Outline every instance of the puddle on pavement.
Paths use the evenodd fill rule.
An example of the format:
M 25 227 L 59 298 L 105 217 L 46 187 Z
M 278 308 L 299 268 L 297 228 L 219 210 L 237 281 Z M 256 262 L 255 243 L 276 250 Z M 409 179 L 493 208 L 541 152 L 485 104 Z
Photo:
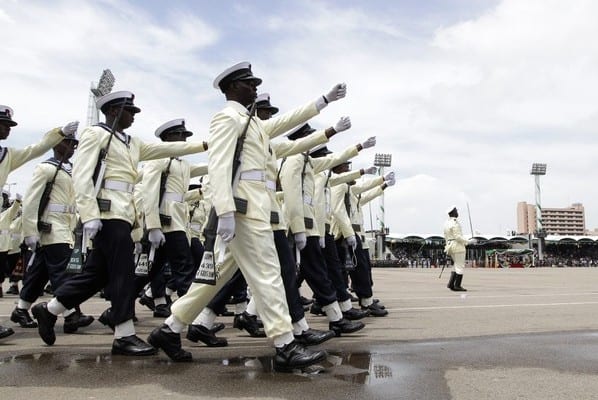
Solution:
M 93 374 L 102 374 L 103 368 L 110 369 L 112 374 L 115 367 L 120 367 L 124 376 L 136 369 L 143 369 L 145 374 L 161 374 L 173 372 L 171 366 L 176 365 L 186 369 L 198 364 L 175 364 L 163 357 L 140 358 L 114 357 L 107 355 L 56 353 L 38 353 L 34 354 L 24 354 L 0 359 L 0 368 L 7 374 L 9 370 L 22 371 L 30 370 L 31 374 L 43 371 L 79 371 L 84 374 L 86 369 L 93 370 Z M 279 374 L 286 376 L 293 375 L 311 379 L 332 378 L 363 385 L 373 385 L 393 383 L 415 373 L 415 369 L 404 362 L 397 361 L 397 353 L 378 354 L 374 353 L 329 353 L 328 358 L 320 364 L 303 371 L 296 371 L 292 374 Z M 218 360 L 199 359 L 200 367 L 208 367 L 223 373 L 228 378 L 235 377 L 248 380 L 257 380 L 267 377 L 271 377 L 273 372 L 273 357 L 235 357 Z
M 133 358 L 105 355 L 74 354 L 62 353 L 38 353 L 18 355 L 0 359 L 0 367 L 6 375 L 11 370 L 38 374 L 44 370 L 50 371 L 74 372 L 78 371 L 85 374 L 85 369 L 94 374 L 114 374 L 115 368 L 123 372 L 121 378 L 138 369 L 143 369 L 144 373 L 160 375 L 172 373 L 177 368 L 169 368 L 174 365 L 185 370 L 196 367 L 213 369 L 217 372 L 223 372 L 227 379 L 234 378 L 249 380 L 257 380 L 272 376 L 273 371 L 273 357 L 237 357 L 218 360 L 201 358 L 194 363 L 175 364 L 163 357 Z M 273 376 L 280 377 L 292 375 L 309 379 L 332 378 L 363 385 L 382 385 L 395 383 L 413 375 L 418 371 L 404 361 L 398 361 L 399 355 L 395 353 L 329 353 L 327 359 L 320 364 L 303 371 L 296 371 L 292 374 L 277 373 Z

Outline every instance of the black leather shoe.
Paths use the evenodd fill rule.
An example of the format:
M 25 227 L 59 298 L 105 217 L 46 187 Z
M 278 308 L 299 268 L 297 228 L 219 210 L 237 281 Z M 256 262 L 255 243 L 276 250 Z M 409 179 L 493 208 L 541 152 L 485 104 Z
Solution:
M 316 302 L 315 302 L 311 305 L 310 309 L 310 313 L 314 315 L 319 315 L 323 316 L 326 315 L 324 311 L 322 309 L 321 305 Z
M 82 314 L 80 311 L 77 310 L 71 314 L 64 319 L 64 323 L 63 328 L 64 333 L 74 333 L 81 327 L 85 327 L 90 325 L 94 321 L 93 317 Z
M 237 328 L 241 330 L 245 329 L 252 337 L 266 337 L 265 332 L 260 328 L 257 320 L 257 316 L 253 316 L 248 314 L 247 312 L 242 312 L 244 313 L 235 315 L 233 323 L 233 327 Z
M 15 308 L 12 313 L 10 318 L 12 322 L 18 323 L 21 327 L 26 328 L 35 328 L 39 326 L 31 317 L 29 313 L 26 309 Z
M 384 309 L 385 309 L 385 306 L 381 303 L 379 299 L 375 298 L 373 300 L 374 305 L 375 303 L 379 308 Z
M 6 294 L 17 295 L 19 295 L 19 291 L 18 286 L 14 285 L 11 285 L 7 291 L 6 290 Z
M 388 315 L 388 311 L 382 308 L 376 303 L 372 303 L 371 305 L 366 307 L 362 306 L 362 310 L 368 310 L 370 314 L 370 316 L 377 317 L 383 317 Z
M 169 306 L 166 304 L 160 304 L 156 305 L 153 313 L 153 317 L 158 318 L 165 318 L 170 317 L 171 313 Z
M 291 372 L 295 369 L 301 369 L 325 360 L 327 356 L 326 351 L 320 350 L 316 351 L 310 350 L 295 341 L 294 341 L 281 348 L 277 348 L 273 363 L 275 371 L 284 372 Z
M 100 316 L 99 315 L 98 321 L 104 325 L 109 327 L 113 332 L 115 328 L 114 325 L 111 320 L 110 313 L 111 309 L 109 308 L 105 310 L 104 310 Z
M 311 328 L 298 335 L 294 335 L 295 341 L 301 344 L 306 346 L 317 345 L 322 343 L 336 336 L 334 331 L 330 330 L 326 331 L 316 330 Z
M 337 337 L 340 337 L 344 333 L 353 333 L 360 330 L 366 326 L 362 322 L 356 321 L 350 321 L 344 318 L 341 320 L 329 323 L 329 329 L 334 331 Z
M 171 331 L 169 327 L 165 324 L 162 324 L 161 326 L 154 329 L 148 337 L 148 342 L 157 349 L 162 349 L 170 359 L 176 362 L 188 362 L 192 361 L 192 354 L 189 352 L 182 349 L 180 334 Z
M 157 354 L 158 350 L 151 345 L 145 342 L 135 335 L 131 335 L 122 338 L 114 339 L 112 347 L 112 355 L 138 356 L 148 356 Z
M 342 312 L 344 318 L 348 319 L 349 320 L 358 320 L 366 317 L 370 314 L 369 310 L 360 310 L 355 308 L 351 308 L 351 309 Z
M 224 347 L 228 345 L 228 342 L 226 338 L 220 338 L 215 336 L 215 334 L 204 326 L 199 324 L 193 324 L 188 326 L 188 329 L 186 337 L 189 340 L 196 343 L 196 342 L 201 341 L 209 347 Z
M 155 311 L 156 307 L 153 299 L 144 293 L 139 299 L 139 302 L 140 304 L 145 306 L 152 311 Z
M 224 329 L 225 328 L 225 324 L 223 323 L 214 323 L 211 329 L 210 329 L 212 333 L 216 334 L 218 332 Z
M 10 336 L 13 334 L 14 334 L 14 330 L 11 328 L 4 327 L 0 326 L 0 339 Z
M 54 326 L 56 322 L 57 317 L 48 311 L 46 302 L 42 302 L 32 307 L 31 311 L 38 324 L 38 331 L 40 336 L 45 343 L 52 346 L 55 342 L 56 338 L 54 330 Z
M 307 305 L 311 305 L 314 301 L 313 299 L 309 299 L 303 296 L 300 296 L 300 300 L 302 305 L 306 306 Z

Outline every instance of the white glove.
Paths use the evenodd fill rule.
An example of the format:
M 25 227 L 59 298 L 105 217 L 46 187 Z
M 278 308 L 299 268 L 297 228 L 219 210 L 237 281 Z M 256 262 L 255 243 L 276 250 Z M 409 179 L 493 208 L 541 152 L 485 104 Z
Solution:
M 134 245 L 134 254 L 137 255 L 142 253 L 143 249 L 143 247 L 141 243 L 139 242 L 135 242 Z
M 364 174 L 376 174 L 377 170 L 377 167 L 374 166 L 364 169 Z
M 61 129 L 64 135 L 66 136 L 70 136 L 74 135 L 78 128 L 79 122 L 80 121 L 72 121 L 74 122 L 69 122 L 62 127 Z
M 474 245 L 478 243 L 478 240 L 473 238 L 468 240 L 468 245 Z
M 217 234 L 221 236 L 222 240 L 226 243 L 230 242 L 234 238 L 235 228 L 235 221 L 234 212 L 230 212 L 223 214 L 218 217 Z
M 294 234 L 294 239 L 296 247 L 301 251 L 302 250 L 305 248 L 307 239 L 305 232 L 300 232 L 302 233 L 298 233 Z
M 362 148 L 365 149 L 373 147 L 376 145 L 376 138 L 375 136 L 369 138 L 361 144 Z
M 84 223 L 83 228 L 84 232 L 85 230 L 86 235 L 89 240 L 93 239 L 96 235 L 98 231 L 102 229 L 102 224 L 100 219 L 93 219 Z
M 321 237 L 319 239 L 319 245 L 321 249 L 322 247 L 322 249 L 326 247 L 325 240 L 325 238 Z
M 349 117 L 341 117 L 337 123 L 335 124 L 334 129 L 337 133 L 344 131 L 350 128 L 351 126 L 351 122 Z
M 385 181 L 386 185 L 389 186 L 393 186 L 396 182 L 395 178 L 394 177 L 391 179 L 389 179 Z
M 357 244 L 356 238 L 353 234 L 352 236 L 350 236 L 345 239 L 348 246 L 349 246 L 354 249 L 355 249 Z
M 15 197 L 16 200 L 20 202 L 22 202 L 22 195 L 18 193 L 17 193 Z
M 35 250 L 40 240 L 40 237 L 37 235 L 33 235 L 31 236 L 26 236 L 24 239 L 25 244 L 32 250 Z
M 384 181 L 386 182 L 390 180 L 394 180 L 395 178 L 394 170 L 384 175 Z
M 334 86 L 329 93 L 328 93 L 324 96 L 328 103 L 338 100 L 345 97 L 346 95 L 346 84 L 344 83 L 339 83 Z
M 161 246 L 165 241 L 165 237 L 161 229 L 159 228 L 154 228 L 149 230 L 148 237 L 149 242 L 151 243 L 154 248 L 157 248 Z

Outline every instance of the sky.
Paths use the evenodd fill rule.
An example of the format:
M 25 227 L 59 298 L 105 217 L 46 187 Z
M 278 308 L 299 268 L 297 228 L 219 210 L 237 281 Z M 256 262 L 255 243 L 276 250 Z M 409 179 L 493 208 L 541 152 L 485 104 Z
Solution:
M 270 93 L 272 102 L 284 112 L 317 98 L 339 81 L 347 84 L 347 98 L 329 106 L 309 123 L 318 129 L 333 126 L 340 116 L 350 116 L 353 128 L 334 137 L 328 147 L 334 152 L 376 135 L 378 146 L 362 151 L 353 162 L 353 168 L 371 167 L 376 153 L 391 154 L 397 184 L 384 192 L 385 223 L 393 233 L 441 233 L 448 205 L 460 208 L 464 228 L 469 234 L 468 205 L 474 232 L 504 235 L 517 227 L 516 206 L 519 201 L 534 203 L 534 181 L 530 173 L 532 162 L 547 163 L 547 174 L 541 178 L 543 207 L 566 207 L 578 202 L 585 205 L 587 229 L 598 228 L 597 185 L 593 184 L 598 162 L 598 41 L 598 2 L 591 0 L 558 0 L 306 1 L 162 1 L 0 0 L 0 32 L 2 47 L 0 104 L 12 106 L 18 125 L 2 145 L 21 148 L 38 140 L 45 131 L 75 119 L 86 124 L 90 85 L 109 67 L 117 79 L 114 89 L 134 91 L 136 104 L 142 109 L 128 133 L 155 142 L 154 130 L 164 121 L 184 117 L 196 140 L 207 140 L 210 117 L 223 106 L 224 96 L 212 87 L 213 79 L 224 69 L 243 60 L 251 62 L 254 74 L 264 80 L 258 91 Z M 25 193 L 36 159 L 10 174 L 11 192 Z M 364 209 L 366 228 L 375 223 L 379 202 L 375 200 Z M 192 162 L 207 162 L 206 154 L 187 157 Z

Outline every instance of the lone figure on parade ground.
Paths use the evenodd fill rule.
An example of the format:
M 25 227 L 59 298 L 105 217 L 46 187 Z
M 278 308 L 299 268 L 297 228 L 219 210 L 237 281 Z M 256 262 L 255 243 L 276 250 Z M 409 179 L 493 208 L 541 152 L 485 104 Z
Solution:
M 447 287 L 453 291 L 466 291 L 466 289 L 461 286 L 465 265 L 466 245 L 478 242 L 473 238 L 468 240 L 463 237 L 461 226 L 457 219 L 459 215 L 456 206 L 452 206 L 447 209 L 447 211 L 449 218 L 444 225 L 444 235 L 446 243 L 444 251 L 453 260 L 454 266 L 454 271 L 452 271 L 450 277 Z

